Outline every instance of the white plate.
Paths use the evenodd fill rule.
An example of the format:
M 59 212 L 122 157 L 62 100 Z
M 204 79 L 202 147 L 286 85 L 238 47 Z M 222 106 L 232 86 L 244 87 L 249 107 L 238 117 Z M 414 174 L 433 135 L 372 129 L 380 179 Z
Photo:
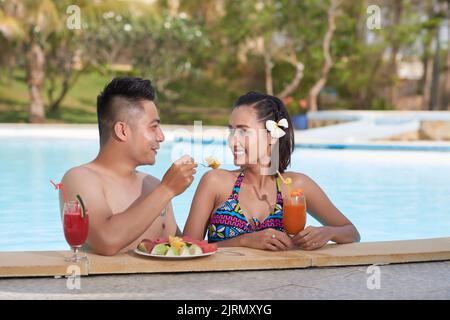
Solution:
M 140 251 L 137 248 L 133 251 L 137 254 L 144 256 L 152 257 L 156 258 L 167 259 L 188 259 L 202 257 L 209 256 L 215 254 L 217 251 L 205 253 L 199 255 L 179 256 L 168 256 L 152 254 Z

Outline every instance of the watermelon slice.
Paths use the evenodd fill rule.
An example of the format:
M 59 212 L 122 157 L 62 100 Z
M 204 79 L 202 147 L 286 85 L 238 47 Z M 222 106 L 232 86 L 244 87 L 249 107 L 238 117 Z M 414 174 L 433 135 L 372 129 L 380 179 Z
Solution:
M 168 238 L 157 238 L 157 239 L 153 241 L 157 244 L 163 243 L 167 243 L 165 244 L 169 243 L 169 242 Z
M 217 251 L 217 245 L 212 243 L 211 244 L 207 243 L 209 244 L 199 244 L 200 248 L 201 248 L 203 253 L 208 253 Z

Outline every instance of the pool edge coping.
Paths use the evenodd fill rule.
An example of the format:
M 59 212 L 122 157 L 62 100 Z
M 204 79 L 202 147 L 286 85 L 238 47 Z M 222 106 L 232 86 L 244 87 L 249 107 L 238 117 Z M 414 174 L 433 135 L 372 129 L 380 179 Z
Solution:
M 329 244 L 322 248 L 314 251 L 295 250 L 283 252 L 270 252 L 256 249 L 232 247 L 224 248 L 213 256 L 204 258 L 185 260 L 183 264 L 178 262 L 144 258 L 128 252 L 109 257 L 88 253 L 88 262 L 79 265 L 80 274 L 84 276 L 95 275 L 149 273 L 167 274 L 189 272 L 204 272 L 291 269 L 300 269 L 318 267 L 340 267 L 362 265 L 376 265 L 440 261 L 450 260 L 450 236 L 440 238 L 367 242 L 344 244 Z M 64 262 L 63 256 L 69 255 L 69 251 L 17 251 L 13 252 L 0 252 L 0 278 L 41 277 L 68 276 L 68 269 L 72 264 Z M 228 250 L 238 254 L 236 255 L 218 254 Z

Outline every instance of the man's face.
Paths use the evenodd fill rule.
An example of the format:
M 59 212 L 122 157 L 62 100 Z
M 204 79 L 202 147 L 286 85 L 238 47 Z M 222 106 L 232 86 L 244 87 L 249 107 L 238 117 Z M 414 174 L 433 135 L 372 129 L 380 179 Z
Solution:
M 160 147 L 160 143 L 164 141 L 164 135 L 160 126 L 160 120 L 156 106 L 152 101 L 147 100 L 139 102 L 143 109 L 139 118 L 135 120 L 135 124 L 132 129 L 132 135 L 131 137 L 129 147 L 133 157 L 140 165 L 151 165 L 155 164 L 157 151 Z

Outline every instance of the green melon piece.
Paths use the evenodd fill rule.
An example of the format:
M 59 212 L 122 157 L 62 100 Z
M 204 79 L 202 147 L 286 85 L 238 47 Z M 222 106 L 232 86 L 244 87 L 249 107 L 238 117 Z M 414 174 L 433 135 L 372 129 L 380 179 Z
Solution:
M 179 256 L 180 254 L 180 252 L 174 247 L 169 247 L 169 248 L 165 255 L 168 256 Z
M 190 254 L 193 255 L 199 255 L 203 254 L 203 252 L 201 248 L 197 245 L 196 244 L 192 244 L 190 248 L 189 249 Z
M 166 255 L 169 249 L 169 246 L 166 244 L 162 243 L 154 246 L 151 252 L 151 254 L 158 255 Z

